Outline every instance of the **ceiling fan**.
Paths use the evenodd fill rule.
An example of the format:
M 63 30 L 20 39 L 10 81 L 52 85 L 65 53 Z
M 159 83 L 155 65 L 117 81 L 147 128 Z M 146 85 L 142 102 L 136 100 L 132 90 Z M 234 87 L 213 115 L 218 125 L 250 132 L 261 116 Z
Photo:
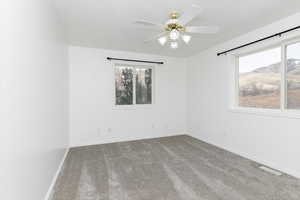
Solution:
M 187 13 L 181 15 L 177 12 L 171 12 L 168 19 L 166 23 L 160 24 L 155 23 L 144 20 L 138 20 L 134 23 L 141 25 L 148 26 L 162 31 L 161 33 L 144 42 L 149 42 L 158 38 L 158 42 L 163 46 L 168 42 L 170 43 L 170 47 L 174 49 L 178 49 L 179 41 L 182 40 L 187 45 L 190 41 L 192 36 L 188 33 L 211 34 L 217 33 L 219 31 L 219 27 L 215 26 L 186 26 L 190 21 L 200 14 L 202 10 L 196 5 L 192 5 L 194 9 Z

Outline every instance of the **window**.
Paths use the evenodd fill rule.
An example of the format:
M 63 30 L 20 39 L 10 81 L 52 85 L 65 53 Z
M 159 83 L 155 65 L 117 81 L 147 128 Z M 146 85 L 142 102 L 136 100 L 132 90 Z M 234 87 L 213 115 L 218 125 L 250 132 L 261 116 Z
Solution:
M 148 68 L 136 68 L 136 87 L 135 85 L 136 91 L 136 104 L 151 104 L 152 102 L 152 69 Z
M 152 104 L 153 92 L 152 84 L 153 80 L 153 71 L 152 67 L 140 66 L 132 66 L 128 65 L 116 64 L 115 67 L 115 105 L 135 105 Z
M 281 83 L 280 78 L 281 52 L 281 48 L 275 48 L 245 56 L 239 57 L 239 106 L 244 107 L 271 108 L 273 109 L 280 108 L 280 87 Z
M 246 55 L 238 56 L 237 59 L 237 77 L 236 81 L 237 89 L 236 96 L 237 98 L 236 105 L 240 107 L 249 108 L 292 110 L 300 109 L 300 42 L 295 42 L 293 43 L 283 43 L 282 45 Z
M 287 92 L 286 97 L 286 105 L 287 109 L 300 109 L 300 43 L 295 43 L 297 44 L 292 44 L 287 46 L 286 49 L 286 87 Z
M 116 105 L 132 105 L 133 103 L 133 75 L 134 69 L 133 67 L 121 66 L 116 66 L 115 69 L 115 87 Z

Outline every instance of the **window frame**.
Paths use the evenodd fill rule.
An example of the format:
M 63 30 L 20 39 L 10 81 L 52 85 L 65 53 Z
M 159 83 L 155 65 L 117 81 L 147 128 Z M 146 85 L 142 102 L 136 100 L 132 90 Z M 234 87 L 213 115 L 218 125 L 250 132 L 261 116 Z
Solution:
M 154 106 L 155 102 L 155 87 L 156 83 L 155 78 L 155 69 L 154 65 L 140 64 L 135 63 L 131 62 L 123 62 L 117 61 L 119 62 L 113 62 L 112 66 L 113 70 L 113 99 L 113 108 L 116 109 L 127 109 L 146 108 L 150 108 Z M 116 102 L 116 92 L 115 94 L 116 87 L 115 70 L 117 66 L 125 66 L 132 67 L 134 72 L 133 77 L 133 104 L 129 105 L 117 105 Z M 144 69 L 151 69 L 152 80 L 151 85 L 152 83 L 151 92 L 152 92 L 151 99 L 151 104 L 136 104 L 136 70 L 137 68 Z
M 300 118 L 300 109 L 287 109 L 287 89 L 286 68 L 287 70 L 286 63 L 287 47 L 296 43 L 300 43 L 300 37 L 295 39 L 285 40 L 262 47 L 257 47 L 250 50 L 234 54 L 230 56 L 231 61 L 234 65 L 233 76 L 233 84 L 230 85 L 234 87 L 233 92 L 230 109 L 229 110 L 233 112 L 238 112 L 271 116 L 280 117 L 296 118 Z M 239 105 L 239 57 L 245 56 L 264 51 L 275 48 L 279 46 L 281 50 L 281 54 L 280 77 L 280 108 L 278 109 L 262 108 L 248 107 L 244 107 Z

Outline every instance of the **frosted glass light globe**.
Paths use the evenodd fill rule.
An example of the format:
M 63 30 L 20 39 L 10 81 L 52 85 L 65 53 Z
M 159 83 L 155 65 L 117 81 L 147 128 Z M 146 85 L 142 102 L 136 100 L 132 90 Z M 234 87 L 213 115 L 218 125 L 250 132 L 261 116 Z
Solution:
M 173 29 L 170 33 L 169 37 L 170 37 L 171 40 L 177 40 L 178 39 L 180 35 L 179 31 L 178 31 L 175 29 Z
M 167 41 L 167 37 L 163 36 L 164 37 L 160 37 L 158 40 L 161 45 L 164 46 Z
M 178 48 L 178 43 L 176 42 L 171 42 L 170 44 L 171 48 L 176 49 Z
M 190 42 L 191 38 L 191 36 L 189 35 L 182 35 L 182 40 L 187 44 Z

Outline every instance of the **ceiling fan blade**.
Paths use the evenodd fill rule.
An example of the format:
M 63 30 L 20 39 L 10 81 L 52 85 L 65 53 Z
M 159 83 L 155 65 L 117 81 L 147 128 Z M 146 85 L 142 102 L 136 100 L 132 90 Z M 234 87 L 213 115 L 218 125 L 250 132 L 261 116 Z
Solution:
M 135 24 L 147 26 L 152 28 L 152 27 L 157 29 L 162 30 L 164 29 L 164 25 L 162 24 L 155 23 L 144 20 L 137 20 L 136 22 L 135 20 Z
M 185 26 L 185 31 L 189 33 L 196 33 L 209 34 L 213 34 L 218 32 L 219 31 L 219 27 L 213 26 L 187 26 L 186 28 Z
M 144 43 L 148 43 L 159 38 L 160 37 L 164 36 L 166 33 L 167 32 L 164 32 L 160 33 L 144 41 Z
M 201 8 L 197 5 L 192 5 L 192 8 L 190 9 L 181 16 L 179 17 L 178 22 L 180 24 L 184 26 L 185 25 L 191 21 L 200 14 L 201 14 L 202 10 L 202 8 Z

